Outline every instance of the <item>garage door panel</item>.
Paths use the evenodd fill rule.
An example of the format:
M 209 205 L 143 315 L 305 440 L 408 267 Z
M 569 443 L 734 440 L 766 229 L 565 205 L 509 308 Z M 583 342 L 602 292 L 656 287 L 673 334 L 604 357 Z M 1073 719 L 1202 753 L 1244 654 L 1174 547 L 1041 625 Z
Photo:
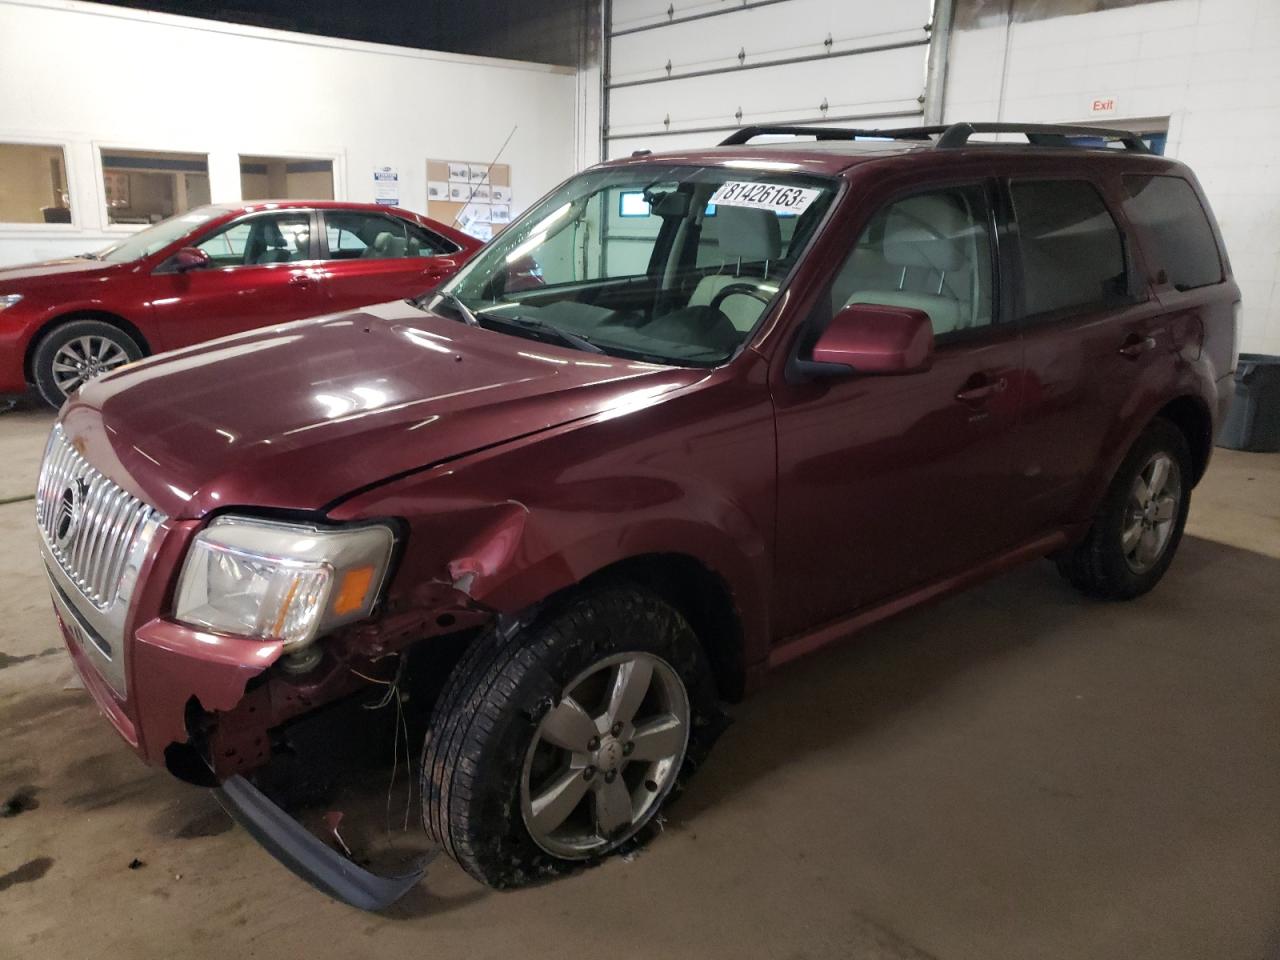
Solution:
M 734 116 L 741 107 L 743 123 L 822 115 L 820 104 L 827 103 L 826 114 L 833 117 L 897 111 L 918 111 L 924 80 L 922 49 L 913 47 L 870 54 L 718 74 L 615 89 L 610 94 L 609 133 L 615 136 L 666 129 L 676 130 L 734 123 Z
M 736 12 L 744 6 L 743 0 L 615 0 L 612 4 L 612 27 L 615 32 L 625 30 L 667 23 L 671 20 L 732 10 Z M 749 1 L 745 6 L 751 6 Z
M 621 137 L 611 140 L 609 144 L 609 155 L 613 157 L 625 157 L 638 150 L 647 150 L 655 152 L 678 152 L 684 150 L 700 150 L 716 145 L 730 133 L 731 127 L 721 129 L 669 134 L 655 134 Z M 824 125 L 844 127 L 863 126 L 891 128 L 918 124 L 920 119 L 918 110 L 895 115 L 881 117 L 865 123 L 845 122 L 824 122 Z M 819 118 L 790 116 L 785 118 L 765 118 L 753 117 L 743 123 L 788 122 L 819 122 Z M 762 143 L 770 138 L 762 138 Z
M 677 23 L 658 29 L 616 37 L 612 43 L 610 67 L 614 85 L 645 79 L 666 78 L 668 61 L 673 76 L 701 70 L 738 67 L 740 50 L 744 55 L 742 65 L 805 56 L 819 56 L 876 46 L 927 41 L 928 4 L 916 2 L 890 5 L 883 15 L 875 10 L 886 5 L 867 0 L 834 5 L 830 0 L 788 0 L 784 3 L 741 11 L 711 20 Z

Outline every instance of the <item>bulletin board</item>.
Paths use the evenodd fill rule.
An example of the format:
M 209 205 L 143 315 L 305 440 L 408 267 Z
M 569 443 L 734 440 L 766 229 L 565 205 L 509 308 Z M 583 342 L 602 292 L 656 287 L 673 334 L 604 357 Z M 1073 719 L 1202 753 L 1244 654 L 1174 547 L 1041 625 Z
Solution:
M 501 163 L 490 164 L 464 161 L 427 160 L 427 217 L 452 225 L 479 239 L 487 241 L 510 222 L 512 197 L 510 165 Z

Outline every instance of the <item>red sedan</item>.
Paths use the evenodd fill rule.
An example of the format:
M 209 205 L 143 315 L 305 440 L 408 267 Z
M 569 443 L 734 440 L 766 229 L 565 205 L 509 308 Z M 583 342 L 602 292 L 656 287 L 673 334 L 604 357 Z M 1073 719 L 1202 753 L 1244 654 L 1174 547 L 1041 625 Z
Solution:
M 330 202 L 286 201 L 198 207 L 131 235 L 105 249 L 73 258 L 0 269 L 0 393 L 19 393 L 32 384 L 49 404 L 56 406 L 83 383 L 131 360 L 257 327 L 424 293 L 454 273 L 481 245 L 480 241 L 440 223 L 395 207 Z

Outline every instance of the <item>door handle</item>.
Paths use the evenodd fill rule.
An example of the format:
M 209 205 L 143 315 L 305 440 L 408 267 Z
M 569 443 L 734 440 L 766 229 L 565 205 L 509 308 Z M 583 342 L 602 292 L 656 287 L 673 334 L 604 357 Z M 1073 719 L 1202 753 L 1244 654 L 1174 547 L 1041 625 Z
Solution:
M 1135 335 L 1128 338 L 1118 351 L 1121 355 L 1131 359 L 1135 359 L 1156 347 L 1157 343 L 1154 337 L 1139 337 Z
M 305 286 L 313 284 L 315 282 L 315 278 L 309 274 L 299 274 L 290 278 L 289 283 L 292 285 Z
M 975 402 L 984 400 L 992 396 L 1002 393 L 1008 387 L 1008 381 L 1004 376 L 993 380 L 987 380 L 981 383 L 960 390 L 956 395 L 957 400 L 963 402 Z

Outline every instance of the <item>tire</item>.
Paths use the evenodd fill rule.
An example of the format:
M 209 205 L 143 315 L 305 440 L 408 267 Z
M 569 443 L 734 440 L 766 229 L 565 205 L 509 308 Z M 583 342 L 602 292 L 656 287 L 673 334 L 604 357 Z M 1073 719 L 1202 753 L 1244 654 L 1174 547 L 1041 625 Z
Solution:
M 681 791 L 724 725 L 703 648 L 681 614 L 656 596 L 628 586 L 610 586 L 583 592 L 521 629 L 491 631 L 476 640 L 455 668 L 434 709 L 421 758 L 423 823 L 430 837 L 476 879 L 494 888 L 511 888 L 538 882 L 641 844 L 651 835 L 657 811 Z M 617 661 L 649 665 L 653 670 L 644 704 L 635 714 L 636 726 L 613 738 L 621 723 L 594 738 L 600 756 L 611 750 L 612 761 L 590 754 L 589 768 L 560 763 L 539 773 L 537 768 L 560 749 L 548 739 L 562 714 L 571 713 L 575 697 L 583 699 L 583 717 L 608 716 L 592 708 L 585 696 L 606 672 L 611 679 L 598 686 L 606 694 L 623 669 Z M 570 842 L 550 831 L 531 832 L 533 795 L 550 795 L 543 785 L 555 782 L 583 791 L 560 831 L 572 835 L 576 823 L 600 822 L 599 798 L 624 788 L 640 798 L 642 817 L 635 823 L 583 843 L 583 849 L 567 849 Z M 643 722 L 644 712 L 657 704 L 678 711 L 677 685 L 684 693 L 687 707 L 684 755 L 654 765 L 647 758 L 617 761 L 624 738 L 634 735 L 633 747 L 657 721 Z M 662 768 L 662 784 L 654 777 L 632 786 L 637 777 Z
M 38 343 L 32 358 L 32 372 L 38 392 L 46 403 L 56 408 L 61 406 L 68 396 L 84 382 L 138 359 L 144 355 L 141 346 L 119 327 L 99 320 L 74 320 L 62 324 L 45 334 Z M 82 361 L 85 366 L 80 376 L 67 368 L 68 361 Z
M 1193 468 L 1189 446 L 1184 434 L 1168 420 L 1155 419 L 1133 445 L 1116 474 L 1083 542 L 1056 558 L 1061 575 L 1087 596 L 1110 600 L 1129 600 L 1148 592 L 1159 582 L 1171 563 L 1181 539 L 1189 509 Z M 1165 482 L 1152 507 L 1142 507 L 1136 491 L 1148 491 L 1152 468 L 1159 459 L 1167 462 Z M 1141 524 L 1137 547 L 1129 548 L 1125 532 L 1133 533 L 1136 522 Z M 1176 497 L 1170 507 L 1164 501 L 1175 495 L 1169 492 L 1176 483 Z M 1149 510 L 1151 514 L 1138 521 L 1138 514 Z

